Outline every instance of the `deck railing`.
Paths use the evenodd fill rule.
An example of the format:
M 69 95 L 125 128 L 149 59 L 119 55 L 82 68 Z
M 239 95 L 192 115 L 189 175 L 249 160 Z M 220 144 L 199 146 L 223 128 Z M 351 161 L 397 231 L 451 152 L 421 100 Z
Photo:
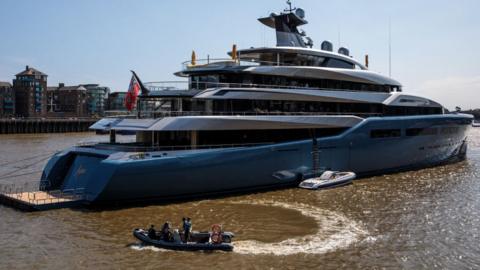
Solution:
M 153 91 L 168 90 L 177 91 L 182 90 L 184 91 L 189 89 L 189 84 L 191 84 L 193 90 L 197 89 L 200 90 L 205 90 L 221 88 L 259 88 L 263 89 L 267 88 L 271 89 L 308 90 L 341 91 L 352 92 L 364 92 L 385 93 L 389 92 L 378 91 L 374 91 L 367 89 L 353 89 L 343 88 L 319 87 L 314 87 L 307 85 L 283 84 L 269 84 L 247 83 L 228 83 L 216 82 L 174 81 L 154 81 L 143 83 L 146 87 Z
M 92 148 L 106 150 L 114 150 L 128 152 L 136 152 L 140 153 L 138 157 L 131 157 L 134 159 L 141 159 L 149 157 L 159 157 L 155 155 L 151 156 L 148 154 L 141 154 L 147 152 L 175 151 L 190 150 L 202 150 L 222 148 L 232 148 L 249 147 L 269 145 L 273 144 L 273 142 L 263 142 L 261 143 L 254 143 L 232 144 L 222 144 L 200 145 L 195 146 L 187 145 L 173 145 L 163 146 L 157 145 L 153 146 L 149 146 L 122 144 L 101 143 L 91 144 L 85 144 L 80 147 Z
M 33 205 L 38 205 L 58 203 L 77 200 L 82 200 L 86 198 L 85 188 L 68 189 L 47 191 L 42 191 L 39 183 L 29 182 L 30 183 L 18 184 L 0 184 L 0 195 L 10 198 L 15 199 L 19 201 L 26 202 Z
M 262 84 L 238 83 L 205 82 L 187 81 L 167 81 L 149 82 L 144 84 L 152 91 L 169 90 L 181 90 L 196 89 L 203 90 L 211 88 L 263 88 L 286 89 L 297 89 L 320 90 L 364 92 L 366 91 L 373 92 L 390 92 L 396 90 L 392 88 L 375 88 L 371 89 L 375 86 L 366 84 L 359 89 L 348 89 L 352 86 L 347 84 L 340 86 L 334 86 L 338 88 L 326 87 L 311 87 L 307 84 L 301 85 L 295 85 L 295 79 L 291 79 L 289 84 L 278 84 L 274 85 Z M 264 61 L 256 59 L 250 59 L 243 58 L 234 60 L 234 59 L 228 58 L 197 59 L 193 65 L 191 60 L 183 62 L 181 67 L 183 71 L 186 71 L 198 69 L 219 68 L 241 66 L 249 67 L 256 66 L 279 66 L 300 67 L 304 67 L 305 65 L 290 63 L 279 61 Z M 311 65 L 318 68 L 320 66 Z
M 175 90 L 187 90 L 188 88 L 189 81 L 157 81 L 155 82 L 145 82 L 144 85 L 151 91 L 155 91 L 170 90 L 174 91 Z
M 197 111 L 141 111 L 138 115 L 142 118 L 157 118 L 170 117 L 193 116 L 350 116 L 354 115 L 355 116 L 364 117 L 381 116 L 381 113 L 350 112 L 296 112 L 264 111 L 259 110 L 257 111 L 238 111 L 215 112 Z
M 305 66 L 305 65 L 290 63 L 283 61 L 282 62 L 280 58 L 278 61 L 267 61 L 250 58 L 241 58 L 236 60 L 229 58 L 208 58 L 204 59 L 196 59 L 194 64 L 192 64 L 192 60 L 183 61 L 181 65 L 182 70 L 188 70 L 198 68 L 202 68 L 220 66 L 257 66 L 261 65 L 268 66 Z

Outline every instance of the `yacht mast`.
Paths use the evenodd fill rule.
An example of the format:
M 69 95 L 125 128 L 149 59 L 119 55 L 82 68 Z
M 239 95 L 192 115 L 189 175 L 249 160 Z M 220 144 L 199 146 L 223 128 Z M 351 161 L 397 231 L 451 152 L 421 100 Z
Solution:
M 392 75 L 392 56 L 391 58 L 392 53 L 391 38 L 391 18 L 389 18 L 389 35 L 388 33 L 389 42 L 388 40 L 389 46 L 389 76 L 391 79 Z

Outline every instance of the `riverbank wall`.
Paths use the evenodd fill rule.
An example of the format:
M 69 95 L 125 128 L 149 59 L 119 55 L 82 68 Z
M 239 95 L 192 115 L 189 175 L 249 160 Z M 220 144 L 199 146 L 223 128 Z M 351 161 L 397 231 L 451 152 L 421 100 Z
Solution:
M 85 132 L 89 131 L 89 127 L 99 119 L 68 119 L 55 119 L 43 118 L 41 119 L 0 119 L 0 134 L 24 134 L 47 133 L 60 133 L 81 132 Z

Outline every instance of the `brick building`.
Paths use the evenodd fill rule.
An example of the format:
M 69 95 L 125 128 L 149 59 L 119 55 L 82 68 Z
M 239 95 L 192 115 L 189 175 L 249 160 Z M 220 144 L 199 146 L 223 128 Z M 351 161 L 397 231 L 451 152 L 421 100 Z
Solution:
M 15 79 L 13 81 L 13 89 L 15 93 L 15 110 L 17 115 L 25 117 L 43 117 L 46 115 L 47 85 L 47 75 L 33 68 L 26 66 L 25 70 L 17 74 Z
M 0 117 L 5 117 L 14 116 L 15 114 L 15 94 L 13 90 L 12 85 L 8 82 L 0 82 Z
M 52 87 L 47 87 L 47 115 L 50 117 L 88 117 L 89 115 L 87 105 L 88 100 L 87 89 L 81 85 L 75 86 L 65 86 L 62 82 L 58 86 Z

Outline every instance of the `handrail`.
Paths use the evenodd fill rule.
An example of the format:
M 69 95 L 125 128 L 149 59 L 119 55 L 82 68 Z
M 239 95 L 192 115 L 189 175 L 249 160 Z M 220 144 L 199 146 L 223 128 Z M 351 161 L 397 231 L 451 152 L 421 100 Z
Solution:
M 209 65 L 222 64 L 232 64 L 236 66 L 241 66 L 243 62 L 244 64 L 251 64 L 245 66 L 252 66 L 252 64 L 258 65 L 281 66 L 302 66 L 302 65 L 287 63 L 283 61 L 269 61 L 259 60 L 251 58 L 246 59 L 244 58 L 240 58 L 235 60 L 230 58 L 205 58 L 203 59 L 195 59 L 195 65 L 192 65 L 190 60 L 185 61 L 181 63 L 182 70 L 186 70 L 194 68 L 208 67 Z
M 204 59 L 199 59 L 195 60 L 195 65 L 192 65 L 192 61 L 190 60 L 185 61 L 181 63 L 181 69 L 183 70 L 187 70 L 193 68 L 207 67 L 208 65 L 219 64 L 223 64 L 227 63 L 236 65 L 240 65 L 240 64 L 238 60 L 234 60 L 230 58 L 208 58 Z
M 184 80 L 179 80 L 177 81 L 174 80 L 170 81 L 156 81 L 148 82 L 144 82 L 144 85 L 154 84 L 159 83 L 161 84 L 166 83 L 188 83 L 188 81 Z
M 233 144 L 222 144 L 202 145 L 198 145 L 194 147 L 190 145 L 180 145 L 158 146 L 139 146 L 123 144 L 98 143 L 82 147 L 87 147 L 99 149 L 104 149 L 108 150 L 113 148 L 125 150 L 129 152 L 144 152 L 167 151 L 192 150 L 193 149 L 201 150 L 223 148 L 233 148 L 244 147 L 261 146 L 274 144 L 274 142 L 265 142 L 261 143 L 255 143 Z
M 0 195 L 19 200 L 24 201 L 28 201 L 28 203 L 38 205 L 42 203 L 58 203 L 64 200 L 84 199 L 86 197 L 85 188 L 76 188 L 61 190 L 55 190 L 45 191 L 37 188 L 39 183 L 35 182 L 29 182 L 22 185 L 10 184 L 0 184 Z M 37 192 L 44 192 L 47 196 L 43 198 L 36 198 Z M 31 186 L 36 186 L 36 188 L 31 188 Z M 26 192 L 26 198 L 23 196 Z
M 384 91 L 373 91 L 368 89 L 368 87 L 361 89 L 342 89 L 327 87 L 316 87 L 297 85 L 277 85 L 265 84 L 243 83 L 233 83 L 211 82 L 200 82 L 178 81 L 159 81 L 146 83 L 147 87 L 154 91 L 161 90 L 168 90 L 177 91 L 182 90 L 184 91 L 189 89 L 188 83 L 198 87 L 192 89 L 204 90 L 206 91 L 221 88 L 269 88 L 279 90 L 283 89 L 306 90 L 314 90 L 351 92 L 358 92 L 381 93 L 391 93 Z M 183 84 L 187 84 L 187 86 L 183 88 L 177 88 L 174 86 L 155 86 L 155 84 L 165 84 L 172 83 Z M 206 86 L 201 88 L 200 86 Z
M 367 117 L 376 116 L 381 116 L 381 113 L 352 112 L 290 112 L 252 111 L 241 111 L 217 112 L 195 111 L 143 111 L 139 114 L 141 118 L 149 117 L 156 118 L 171 117 L 194 116 L 337 116 L 369 116 Z
M 185 89 L 181 89 L 176 86 L 181 84 L 183 85 L 187 85 L 186 89 L 187 87 L 188 89 L 188 85 L 189 81 L 156 81 L 154 82 L 145 82 L 144 85 L 151 91 L 171 90 L 173 91 L 176 90 L 185 90 Z

